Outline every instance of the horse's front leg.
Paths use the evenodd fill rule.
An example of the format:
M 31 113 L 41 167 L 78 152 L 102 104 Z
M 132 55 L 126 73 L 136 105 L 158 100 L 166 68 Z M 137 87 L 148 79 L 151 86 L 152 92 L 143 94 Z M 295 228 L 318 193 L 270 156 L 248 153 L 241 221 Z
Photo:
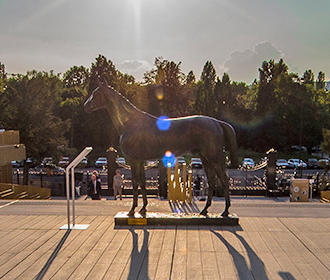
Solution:
M 147 211 L 146 208 L 148 203 L 147 199 L 146 186 L 145 172 L 144 167 L 144 163 L 141 163 L 139 166 L 139 181 L 141 182 L 140 187 L 141 185 L 141 189 L 143 200 L 143 206 L 139 211 L 139 212 L 141 215 L 145 215 Z
M 133 203 L 131 208 L 129 212 L 128 211 L 128 216 L 134 216 L 135 210 L 135 209 L 138 205 L 138 182 L 136 166 L 133 163 L 131 166 L 132 177 L 133 193 Z

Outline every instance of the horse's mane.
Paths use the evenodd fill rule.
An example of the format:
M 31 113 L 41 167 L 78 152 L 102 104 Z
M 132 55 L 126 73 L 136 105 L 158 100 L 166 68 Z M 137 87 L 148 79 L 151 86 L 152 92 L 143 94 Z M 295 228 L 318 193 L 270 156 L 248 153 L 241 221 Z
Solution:
M 159 119 L 157 117 L 151 114 L 140 109 L 136 106 L 122 94 L 111 86 L 110 85 L 106 85 L 107 90 L 111 90 L 116 93 L 119 98 L 124 102 L 122 103 L 126 103 L 135 110 L 143 114 L 155 119 Z

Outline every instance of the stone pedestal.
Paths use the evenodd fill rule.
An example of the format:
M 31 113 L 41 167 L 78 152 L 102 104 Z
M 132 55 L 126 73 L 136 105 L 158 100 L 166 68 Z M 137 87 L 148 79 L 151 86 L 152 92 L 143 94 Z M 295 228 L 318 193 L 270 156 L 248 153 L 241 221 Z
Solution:
M 115 217 L 115 226 L 145 225 L 169 226 L 186 225 L 199 225 L 222 226 L 239 226 L 239 217 L 235 214 L 231 214 L 227 217 L 223 217 L 219 214 L 210 214 L 206 217 L 198 214 L 185 214 L 167 213 L 147 212 L 146 216 L 142 216 L 136 212 L 134 217 L 127 216 L 128 212 L 118 212 Z

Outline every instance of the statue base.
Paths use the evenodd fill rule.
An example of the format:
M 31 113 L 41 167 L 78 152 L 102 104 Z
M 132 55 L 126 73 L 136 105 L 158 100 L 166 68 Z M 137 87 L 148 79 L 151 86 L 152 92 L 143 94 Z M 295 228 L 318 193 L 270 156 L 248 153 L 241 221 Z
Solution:
M 144 216 L 140 215 L 139 213 L 135 213 L 135 217 L 129 217 L 127 212 L 118 212 L 115 217 L 115 226 L 148 225 L 166 226 L 189 225 L 198 225 L 221 226 L 239 226 L 239 217 L 235 214 L 231 214 L 230 213 L 228 217 L 224 217 L 219 214 L 213 214 L 211 213 L 206 216 L 201 215 L 192 213 L 190 214 L 165 213 L 149 212 Z

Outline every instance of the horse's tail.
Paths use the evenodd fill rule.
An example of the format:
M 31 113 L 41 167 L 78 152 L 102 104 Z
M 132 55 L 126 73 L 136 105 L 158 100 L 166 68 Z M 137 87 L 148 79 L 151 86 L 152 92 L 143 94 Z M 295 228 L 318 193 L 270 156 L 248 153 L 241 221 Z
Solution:
M 219 121 L 220 124 L 224 131 L 225 140 L 225 144 L 228 150 L 229 150 L 231 163 L 232 168 L 237 168 L 238 166 L 238 162 L 237 151 L 238 151 L 236 138 L 236 134 L 234 128 L 229 124 L 225 122 L 221 121 Z

